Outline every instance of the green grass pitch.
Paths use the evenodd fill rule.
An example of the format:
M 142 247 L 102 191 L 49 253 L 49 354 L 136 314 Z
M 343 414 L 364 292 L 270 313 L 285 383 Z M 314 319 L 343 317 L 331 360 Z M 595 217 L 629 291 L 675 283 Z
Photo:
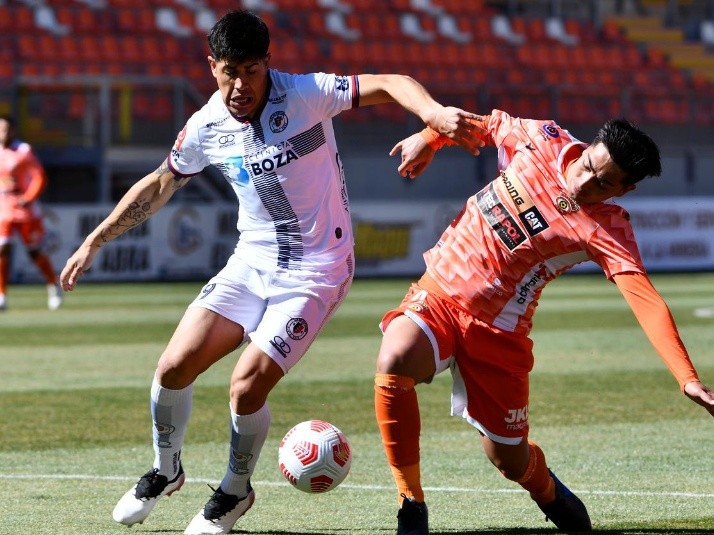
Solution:
M 188 480 L 181 491 L 160 502 L 145 523 L 128 529 L 113 522 L 110 515 L 116 501 L 150 466 L 152 458 L 148 396 L 155 363 L 186 306 L 202 283 L 160 284 L 83 284 L 66 297 L 65 306 L 58 312 L 46 311 L 44 286 L 11 286 L 8 294 L 10 309 L 0 315 L 0 534 L 102 535 L 136 533 L 181 533 L 224 474 L 228 448 L 228 379 L 238 353 L 232 354 L 199 378 L 183 456 Z M 532 375 L 531 436 L 543 446 L 552 469 L 588 506 L 596 532 L 613 534 L 714 534 L 714 420 L 684 397 L 645 337 L 615 286 L 601 276 L 577 275 L 556 280 L 544 291 L 534 327 L 536 365 Z M 377 325 L 383 313 L 401 301 L 409 280 L 357 280 L 345 303 L 300 364 L 277 387 L 270 397 L 273 424 L 253 479 L 258 499 L 252 509 L 236 526 L 235 533 L 270 534 L 375 535 L 395 533 L 397 501 L 373 416 L 373 372 L 380 336 Z M 443 374 L 431 384 L 418 387 L 422 416 L 422 462 L 432 534 L 544 534 L 556 532 L 522 490 L 499 475 L 481 452 L 476 431 L 460 419 L 449 417 L 450 376 Z M 331 420 L 349 436 L 354 453 L 351 473 L 339 488 L 323 495 L 307 495 L 288 486 L 277 469 L 277 445 L 284 432 L 297 422 L 311 418 Z M 655 275 L 652 280 L 668 302 L 703 381 L 714 386 L 714 274 Z

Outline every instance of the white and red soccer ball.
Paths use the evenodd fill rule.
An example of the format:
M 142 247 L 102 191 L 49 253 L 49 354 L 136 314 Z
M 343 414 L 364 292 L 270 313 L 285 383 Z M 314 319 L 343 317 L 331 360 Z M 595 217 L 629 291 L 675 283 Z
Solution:
M 279 468 L 284 477 L 296 488 L 307 493 L 323 493 L 333 489 L 345 479 L 351 466 L 351 449 L 347 438 L 338 428 L 328 422 L 320 420 L 309 420 L 297 424 L 286 433 L 279 446 Z

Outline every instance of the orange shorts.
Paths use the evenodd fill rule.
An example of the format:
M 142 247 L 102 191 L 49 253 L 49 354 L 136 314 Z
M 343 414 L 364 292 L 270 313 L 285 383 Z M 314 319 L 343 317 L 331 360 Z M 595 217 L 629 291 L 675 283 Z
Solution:
M 25 245 L 31 249 L 38 248 L 41 244 L 45 235 L 45 230 L 42 218 L 38 218 L 34 217 L 21 222 L 9 220 L 0 219 L 0 244 L 8 242 L 12 236 L 13 232 L 17 232 Z
M 496 442 L 507 444 L 517 444 L 528 435 L 529 373 L 533 366 L 532 340 L 526 336 L 498 329 L 481 321 L 443 296 L 424 289 L 416 282 L 411 288 L 398 308 L 387 313 L 382 320 L 381 327 L 383 331 L 392 319 L 400 315 L 407 315 L 422 328 L 432 342 L 438 373 L 450 366 L 454 382 L 452 394 L 452 415 L 460 415 L 485 435 Z

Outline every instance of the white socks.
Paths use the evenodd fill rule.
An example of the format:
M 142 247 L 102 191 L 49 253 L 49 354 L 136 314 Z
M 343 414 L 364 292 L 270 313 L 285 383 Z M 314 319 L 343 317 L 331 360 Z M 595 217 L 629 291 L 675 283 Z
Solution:
M 185 432 L 192 408 L 192 385 L 179 390 L 167 389 L 159 385 L 154 376 L 151 389 L 151 411 L 153 423 L 153 444 L 155 455 L 153 467 L 158 469 L 160 474 L 166 476 L 170 480 L 174 478 L 178 471 L 179 467 L 181 449 L 183 445 Z
M 271 420 L 271 414 L 267 401 L 259 410 L 252 414 L 246 415 L 237 415 L 231 407 L 231 442 L 229 464 L 225 475 L 219 487 L 226 493 L 243 498 L 248 494 L 248 481 L 253 473 L 260 453 L 267 436 Z

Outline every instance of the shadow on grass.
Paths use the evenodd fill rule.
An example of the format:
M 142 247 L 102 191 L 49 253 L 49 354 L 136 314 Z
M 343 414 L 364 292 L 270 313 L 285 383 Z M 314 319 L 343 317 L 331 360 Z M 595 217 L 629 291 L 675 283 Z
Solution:
M 624 529 L 595 529 L 587 533 L 602 535 L 703 535 L 714 534 L 714 528 L 710 529 L 692 528 L 626 528 Z M 457 533 L 461 535 L 552 535 L 560 533 L 553 528 L 504 528 L 502 529 L 493 529 L 462 531 L 430 531 L 430 535 L 453 535 Z M 586 532 L 572 532 L 572 535 Z
M 595 529 L 588 533 L 598 535 L 707 535 L 714 534 L 714 529 L 686 528 L 628 528 L 624 529 Z M 504 528 L 502 529 L 491 529 L 464 531 L 430 531 L 430 535 L 524 535 L 554 535 L 561 533 L 552 528 Z M 354 533 L 352 528 L 340 528 L 326 532 L 319 532 L 315 531 L 303 532 L 294 531 L 232 530 L 229 534 L 236 535 L 336 535 Z M 160 530 L 149 532 L 157 534 L 183 533 L 183 530 Z M 394 533 L 394 529 L 388 528 L 375 530 L 380 533 Z M 576 535 L 575 531 L 570 535 Z

